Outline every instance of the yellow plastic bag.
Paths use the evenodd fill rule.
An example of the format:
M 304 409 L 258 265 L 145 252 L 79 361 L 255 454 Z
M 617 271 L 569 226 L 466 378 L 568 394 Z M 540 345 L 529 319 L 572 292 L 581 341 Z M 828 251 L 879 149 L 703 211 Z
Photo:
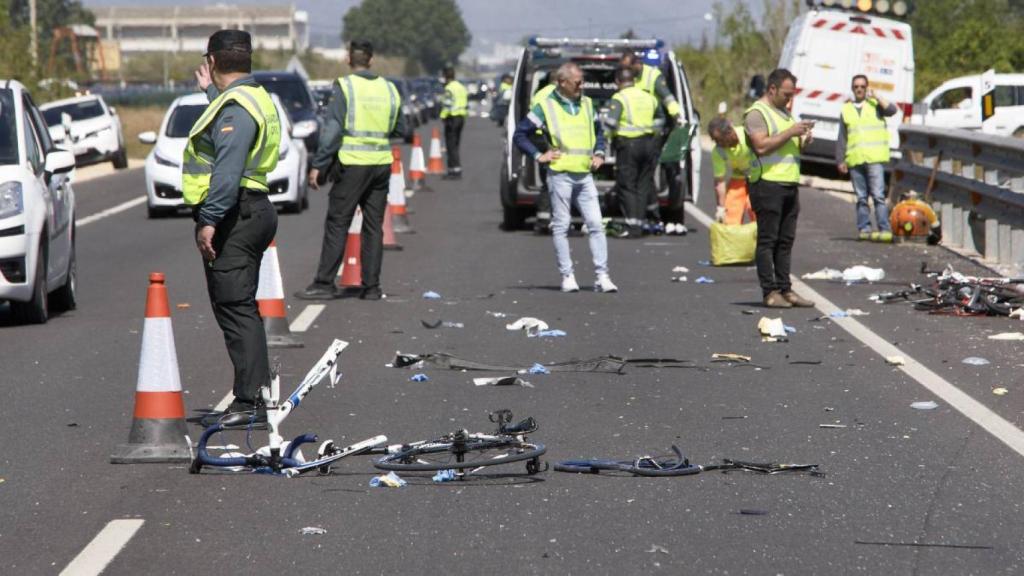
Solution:
M 711 263 L 715 266 L 720 266 L 734 264 L 746 264 L 754 261 L 757 239 L 757 222 L 737 225 L 728 225 L 715 222 L 711 224 L 710 233 Z

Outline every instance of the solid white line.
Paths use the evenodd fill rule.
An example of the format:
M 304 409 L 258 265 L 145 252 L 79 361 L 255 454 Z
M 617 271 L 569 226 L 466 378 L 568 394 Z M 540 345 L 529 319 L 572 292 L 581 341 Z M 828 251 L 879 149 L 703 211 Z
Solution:
M 291 332 L 306 332 L 321 312 L 325 309 L 325 305 L 319 304 L 310 304 L 299 314 L 291 324 L 289 328 Z
M 83 550 L 74 558 L 60 574 L 64 576 L 78 576 L 99 575 L 132 538 L 145 522 L 141 519 L 120 519 L 109 522 Z
M 831 320 L 851 335 L 873 350 L 883 358 L 896 355 L 904 356 L 905 364 L 898 368 L 934 394 L 1019 454 L 1024 457 L 1024 431 L 1017 427 L 910 356 L 904 351 L 894 346 L 878 335 L 854 318 L 846 317 Z M 798 279 L 794 276 L 792 282 L 797 291 L 814 301 L 818 309 L 825 315 L 842 309 Z M 685 204 L 686 212 L 708 228 L 713 220 L 698 208 L 690 204 Z
M 226 396 L 219 401 L 217 405 L 213 408 L 214 412 L 224 412 L 228 406 L 233 400 L 234 396 L 233 392 L 229 392 Z
M 79 227 L 85 226 L 94 222 L 130 209 L 147 201 L 147 197 L 143 195 L 117 205 L 86 217 L 77 220 L 75 224 Z

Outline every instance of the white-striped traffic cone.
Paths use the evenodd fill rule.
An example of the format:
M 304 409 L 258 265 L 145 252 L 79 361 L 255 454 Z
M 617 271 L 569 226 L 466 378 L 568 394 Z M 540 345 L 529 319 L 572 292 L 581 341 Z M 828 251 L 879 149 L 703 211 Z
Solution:
M 133 420 L 127 444 L 118 445 L 109 461 L 116 464 L 178 462 L 190 461 L 190 450 L 186 440 L 185 412 L 164 273 L 150 273 L 141 354 L 137 379 Z
M 294 348 L 303 347 L 304 343 L 291 333 L 287 317 L 282 276 L 281 274 L 277 247 L 275 238 L 264 252 L 262 259 L 256 296 L 259 312 L 263 322 L 269 348 Z
M 432 131 L 429 154 L 429 159 L 427 167 L 427 173 L 432 175 L 445 174 L 446 172 L 442 155 L 440 136 L 439 130 L 435 127 Z
M 363 217 L 361 209 L 357 208 L 348 232 L 342 264 L 338 273 L 337 285 L 343 287 L 358 287 L 362 286 L 361 265 L 361 234 Z
M 433 191 L 425 183 L 425 179 L 426 169 L 421 138 L 419 133 L 414 133 L 411 155 L 410 166 L 410 173 L 411 189 L 413 193 L 423 190 L 427 192 Z
M 397 147 L 392 147 L 393 157 L 391 174 L 389 182 L 388 205 L 392 215 L 393 231 L 397 234 L 404 234 L 413 233 L 408 217 L 405 195 L 405 183 L 401 158 L 401 150 Z

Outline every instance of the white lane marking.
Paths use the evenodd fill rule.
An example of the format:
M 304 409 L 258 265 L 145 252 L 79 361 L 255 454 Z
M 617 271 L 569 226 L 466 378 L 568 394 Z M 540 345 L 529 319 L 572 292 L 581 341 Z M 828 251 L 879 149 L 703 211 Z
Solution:
M 219 401 L 217 405 L 213 408 L 214 412 L 224 412 L 227 408 L 234 398 L 233 392 L 229 392 L 226 396 Z
M 75 224 L 79 227 L 85 226 L 94 222 L 130 209 L 147 201 L 147 197 L 143 195 L 117 205 L 86 217 L 77 220 Z
M 904 351 L 894 346 L 878 335 L 854 318 L 848 317 L 832 320 L 858 340 L 873 350 L 883 358 L 896 355 L 904 356 L 905 362 L 899 369 L 1020 455 L 1024 457 L 1024 432 L 1020 429 L 910 356 Z M 815 302 L 817 308 L 825 315 L 842 309 L 795 277 L 791 279 L 795 289 Z M 685 204 L 686 211 L 708 228 L 712 221 L 710 217 L 698 208 L 690 204 Z
M 145 522 L 141 519 L 117 519 L 108 523 L 96 536 L 67 566 L 59 575 L 63 576 L 78 576 L 99 575 L 132 538 Z
M 310 304 L 299 314 L 291 324 L 289 328 L 291 332 L 306 332 L 321 312 L 325 309 L 325 305 L 319 304 Z

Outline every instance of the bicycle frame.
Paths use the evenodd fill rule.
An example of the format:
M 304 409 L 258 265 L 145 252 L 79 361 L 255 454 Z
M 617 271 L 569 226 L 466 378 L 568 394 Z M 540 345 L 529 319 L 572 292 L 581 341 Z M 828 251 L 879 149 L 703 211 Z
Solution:
M 296 459 L 295 453 L 300 445 L 315 442 L 319 439 L 313 434 L 303 434 L 296 437 L 286 446 L 280 431 L 281 424 L 314 388 L 327 378 L 332 388 L 339 382 L 342 376 L 338 371 L 339 356 L 349 344 L 336 338 L 324 354 L 295 389 L 284 401 L 280 402 L 280 378 L 277 373 L 272 377 L 270 386 L 261 391 L 267 411 L 268 441 L 268 456 L 256 452 L 248 456 L 219 458 L 211 457 L 207 448 L 208 439 L 214 434 L 227 429 L 219 422 L 206 428 L 200 438 L 190 472 L 197 473 L 204 466 L 227 468 L 242 468 L 259 473 L 282 474 L 292 476 L 310 470 L 320 468 L 348 455 L 363 453 L 387 443 L 387 437 L 380 435 L 340 449 L 331 449 L 330 454 L 324 454 L 324 448 L 332 442 L 324 442 L 317 459 L 307 462 Z

